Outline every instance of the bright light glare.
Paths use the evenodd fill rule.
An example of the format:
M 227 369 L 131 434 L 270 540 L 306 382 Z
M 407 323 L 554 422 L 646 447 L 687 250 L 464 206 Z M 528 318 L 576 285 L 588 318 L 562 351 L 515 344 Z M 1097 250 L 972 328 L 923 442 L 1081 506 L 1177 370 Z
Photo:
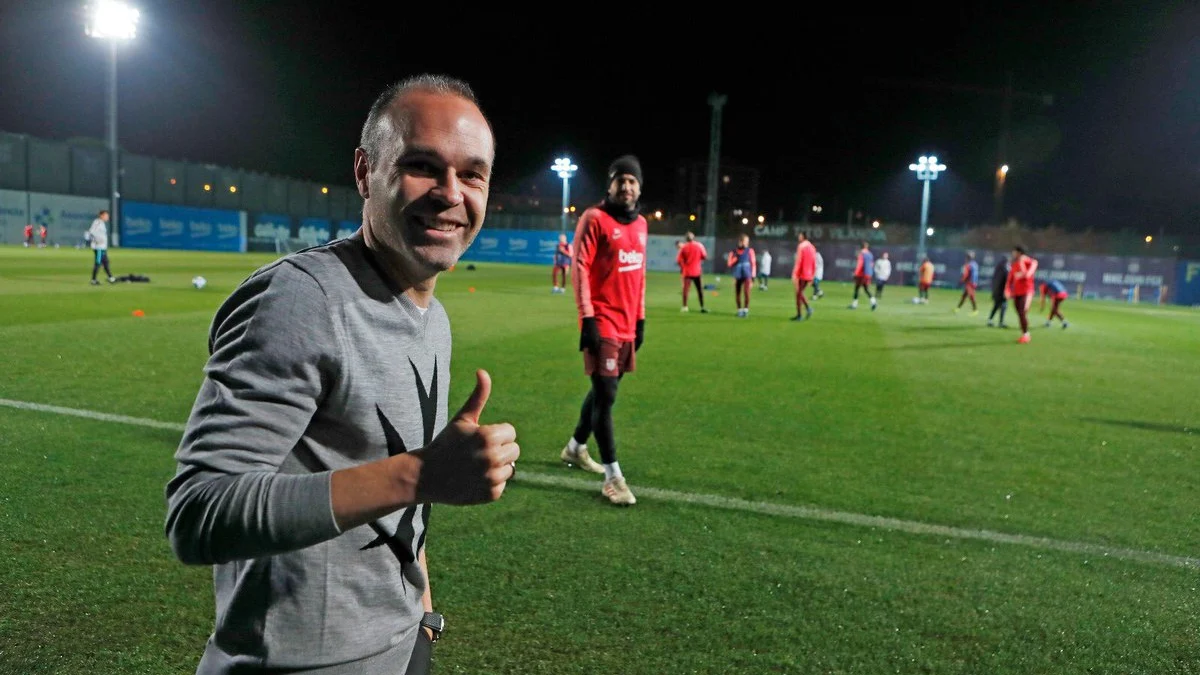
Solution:
M 881 225 L 880 221 L 876 220 L 872 222 L 872 227 L 876 229 L 878 229 Z
M 749 221 L 748 218 L 742 218 L 741 223 L 744 225 L 748 224 Z
M 939 172 L 946 170 L 947 166 L 939 164 L 936 156 L 923 156 L 919 158 L 918 163 L 909 165 L 909 170 L 916 172 L 918 180 L 936 180 Z
M 1009 166 L 1007 164 L 1000 166 L 1000 172 L 1003 174 L 1007 174 L 1009 171 Z
M 137 25 L 140 13 L 137 9 L 127 3 L 116 0 L 95 0 L 87 8 L 87 22 L 85 31 L 88 36 L 103 39 L 132 40 L 136 35 Z
M 570 159 L 566 157 L 556 158 L 551 170 L 557 173 L 560 178 L 567 179 L 571 178 L 578 168 L 577 165 L 573 164 Z
M 1148 234 L 1145 238 L 1145 242 L 1147 243 L 1151 243 L 1153 241 L 1153 237 L 1149 235 Z
M 926 230 L 927 237 L 928 236 L 932 236 L 934 233 L 934 228 L 930 227 Z

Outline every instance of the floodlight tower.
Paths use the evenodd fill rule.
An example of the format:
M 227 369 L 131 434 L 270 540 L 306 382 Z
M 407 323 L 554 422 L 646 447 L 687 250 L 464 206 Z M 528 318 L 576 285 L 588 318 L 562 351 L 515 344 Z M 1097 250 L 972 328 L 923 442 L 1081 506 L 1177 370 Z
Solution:
M 704 214 L 704 224 L 705 236 L 714 237 L 716 233 L 716 214 L 718 201 L 717 197 L 720 155 L 722 109 L 727 102 L 728 96 L 715 93 L 709 94 L 708 103 L 712 108 L 710 127 L 710 143 L 706 182 L 706 196 Z
M 94 0 L 87 7 L 86 35 L 109 42 L 109 53 L 107 117 L 107 142 L 110 158 L 110 186 L 112 237 L 114 246 L 119 245 L 120 216 L 119 152 L 117 138 L 117 43 L 130 41 L 135 38 L 140 11 L 127 3 L 117 0 Z
M 579 168 L 567 157 L 555 158 L 555 161 L 551 168 L 563 181 L 562 203 L 562 207 L 560 231 L 565 233 L 567 229 L 567 225 L 569 209 L 569 180 Z
M 916 164 L 910 164 L 909 169 L 916 172 L 917 178 L 924 183 L 923 190 L 917 259 L 919 261 L 925 257 L 928 211 L 931 190 L 930 183 L 935 180 L 940 172 L 946 170 L 946 166 L 938 163 L 938 158 L 934 156 L 921 156 Z

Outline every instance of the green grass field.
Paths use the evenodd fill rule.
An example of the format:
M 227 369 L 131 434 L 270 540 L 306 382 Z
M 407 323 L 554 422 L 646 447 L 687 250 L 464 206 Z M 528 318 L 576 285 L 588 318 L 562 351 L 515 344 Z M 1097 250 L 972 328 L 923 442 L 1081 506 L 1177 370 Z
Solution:
M 522 477 L 493 506 L 435 509 L 428 546 L 435 604 L 449 619 L 435 662 L 442 674 L 913 673 L 1200 673 L 1200 313 L 1177 308 L 1068 301 L 1069 330 L 1034 328 L 1032 345 L 1015 346 L 1016 330 L 986 329 L 983 316 L 950 313 L 958 293 L 938 290 L 927 307 L 909 304 L 913 288 L 889 288 L 878 312 L 846 310 L 849 287 L 830 283 L 811 323 L 792 323 L 791 288 L 779 280 L 755 295 L 750 319 L 736 319 L 729 279 L 709 302 L 713 314 L 680 314 L 676 275 L 650 275 L 647 339 L 635 373 L 624 380 L 615 414 L 621 464 L 640 503 L 622 510 L 600 501 L 598 479 L 561 467 L 558 457 L 585 393 L 571 296 L 550 295 L 549 269 L 485 265 L 444 274 L 437 290 L 455 329 L 451 411 L 467 397 L 476 367 L 490 370 L 495 386 L 483 420 L 512 422 L 519 432 Z M 164 486 L 173 473 L 177 430 L 18 407 L 37 404 L 182 424 L 201 381 L 208 325 L 216 306 L 265 256 L 113 250 L 114 272 L 148 274 L 152 283 L 87 286 L 88 251 L 0 249 L 0 673 L 193 673 L 213 620 L 210 570 L 176 563 L 163 534 Z M 210 280 L 202 292 L 189 285 L 196 273 Z

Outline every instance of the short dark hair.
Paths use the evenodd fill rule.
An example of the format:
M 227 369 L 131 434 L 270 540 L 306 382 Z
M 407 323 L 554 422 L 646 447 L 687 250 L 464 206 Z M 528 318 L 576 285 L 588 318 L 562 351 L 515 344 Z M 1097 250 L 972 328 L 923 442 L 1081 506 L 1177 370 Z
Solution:
M 1026 253 L 1025 249 L 1020 245 L 1015 245 L 1011 248 L 1019 253 L 1023 255 Z
M 424 91 L 432 93 L 457 96 L 469 101 L 482 111 L 480 104 L 472 88 L 464 81 L 446 75 L 422 74 L 409 77 L 394 83 L 385 88 L 372 105 L 362 129 L 359 146 L 364 149 L 369 163 L 373 165 L 380 155 L 384 132 L 381 121 L 385 117 L 388 107 L 400 96 L 413 91 Z M 488 119 L 489 131 L 492 123 Z
M 109 210 L 105 209 L 101 209 L 97 214 L 98 218 L 100 216 L 107 215 L 110 213 Z

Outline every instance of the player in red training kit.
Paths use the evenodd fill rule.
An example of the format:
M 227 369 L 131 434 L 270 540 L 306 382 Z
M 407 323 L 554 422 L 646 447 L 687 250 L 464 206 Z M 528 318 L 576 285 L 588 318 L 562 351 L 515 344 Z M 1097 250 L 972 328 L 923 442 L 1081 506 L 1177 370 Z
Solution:
M 737 316 L 743 318 L 748 317 L 750 297 L 750 288 L 757 274 L 757 262 L 755 252 L 749 245 L 749 235 L 743 234 L 739 237 L 738 247 L 727 255 L 727 264 L 735 281 L 735 298 L 737 306 Z
M 1057 317 L 1061 320 L 1063 329 L 1068 328 L 1069 324 L 1061 312 L 1061 305 L 1069 296 L 1065 286 L 1059 280 L 1052 280 L 1042 283 L 1040 288 L 1041 302 L 1039 311 L 1044 311 L 1047 295 L 1052 298 L 1051 311 L 1044 326 L 1050 327 L 1053 319 Z
M 860 288 L 865 292 L 871 303 L 872 312 L 877 308 L 877 299 L 871 293 L 870 287 L 873 273 L 874 257 L 869 248 L 868 241 L 861 241 L 861 251 L 858 253 L 854 275 L 855 284 L 852 303 L 848 308 L 857 310 L 859 292 Z
M 635 156 L 627 155 L 616 159 L 609 168 L 607 197 L 600 205 L 587 209 L 579 220 L 574 241 L 576 248 L 572 277 L 580 321 L 579 349 L 584 353 L 584 368 L 593 385 L 583 404 L 576 429 L 561 453 L 562 462 L 605 475 L 602 493 L 612 504 L 629 505 L 636 503 L 617 462 L 612 420 L 612 413 L 621 377 L 635 369 L 635 353 L 644 340 L 647 221 L 638 211 L 642 180 L 641 166 Z M 600 447 L 602 466 L 595 463 L 588 454 L 585 443 L 592 434 Z
M 809 241 L 805 232 L 800 232 L 797 237 L 799 242 L 796 251 L 795 262 L 792 272 L 792 278 L 796 296 L 796 314 L 792 320 L 797 321 L 811 318 L 813 311 L 811 306 L 805 298 L 804 291 L 814 279 L 816 268 L 816 250 L 814 245 Z
M 682 303 L 681 312 L 688 312 L 688 300 L 690 285 L 695 285 L 702 313 L 708 313 L 705 307 L 701 280 L 702 272 L 702 262 L 707 259 L 707 252 L 703 243 L 696 241 L 694 233 L 690 231 L 686 235 L 686 243 L 683 243 L 678 252 L 676 261 L 680 268 L 682 279 Z
M 573 255 L 572 246 L 568 243 L 566 234 L 560 234 L 559 239 L 554 255 L 552 274 L 552 284 L 553 282 L 552 294 L 560 294 L 565 292 L 564 290 L 568 275 L 568 270 L 571 265 Z M 560 272 L 562 277 L 562 284 L 559 283 L 558 279 Z
M 978 283 L 979 271 L 974 252 L 968 252 L 966 260 L 962 268 L 960 281 L 963 286 L 963 291 L 958 306 L 953 310 L 956 314 L 969 298 L 972 310 L 972 317 L 978 314 L 977 304 L 975 295 Z
M 34 229 L 32 224 L 27 224 L 24 228 L 24 247 L 29 247 L 33 246 L 34 236 Z
M 1027 255 L 1022 246 L 1014 246 L 1012 260 L 1008 277 L 1006 295 L 1013 300 L 1014 307 L 1017 312 L 1022 333 L 1017 343 L 1024 344 L 1030 342 L 1029 326 L 1027 313 L 1031 305 L 1035 287 L 1035 277 L 1038 265 L 1035 259 Z

